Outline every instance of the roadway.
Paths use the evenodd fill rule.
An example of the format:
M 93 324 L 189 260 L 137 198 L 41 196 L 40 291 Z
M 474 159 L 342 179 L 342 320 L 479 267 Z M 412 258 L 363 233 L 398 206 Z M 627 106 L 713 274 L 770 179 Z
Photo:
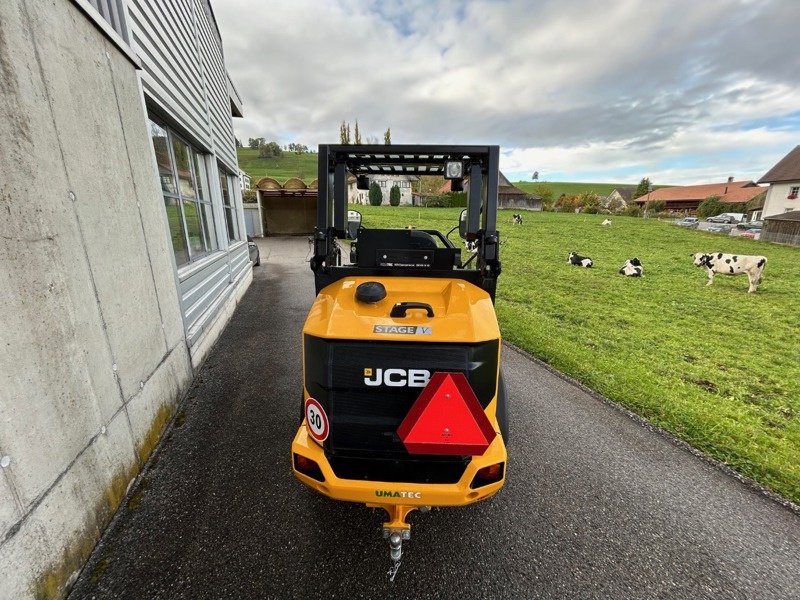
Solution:
M 388 544 L 379 536 L 384 514 L 358 505 L 333 502 L 310 491 L 293 479 L 289 465 L 289 447 L 298 423 L 300 379 L 300 328 L 313 298 L 313 281 L 305 259 L 309 248 L 304 238 L 260 240 L 263 266 L 254 269 L 255 280 L 196 380 L 163 442 L 90 559 L 69 598 L 415 598 L 800 598 L 800 517 L 590 393 L 506 346 L 503 361 L 510 394 L 512 427 L 507 485 L 494 499 L 469 507 L 412 514 L 412 539 L 404 545 L 404 559 L 394 584 L 388 583 Z

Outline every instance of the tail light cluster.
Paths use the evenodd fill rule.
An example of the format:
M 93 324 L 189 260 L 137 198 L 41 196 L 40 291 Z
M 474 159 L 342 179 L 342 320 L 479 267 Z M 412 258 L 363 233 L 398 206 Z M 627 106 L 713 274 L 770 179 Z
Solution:
M 482 468 L 478 470 L 470 485 L 471 489 L 482 487 L 502 480 L 504 475 L 504 469 L 505 463 L 497 463 Z
M 324 482 L 325 480 L 324 476 L 318 464 L 314 461 L 301 455 L 294 453 L 293 456 L 295 470 L 307 476 L 320 482 Z

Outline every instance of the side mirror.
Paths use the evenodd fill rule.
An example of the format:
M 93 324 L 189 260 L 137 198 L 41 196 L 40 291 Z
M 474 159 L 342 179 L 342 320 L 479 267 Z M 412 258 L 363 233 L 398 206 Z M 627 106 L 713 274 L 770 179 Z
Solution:
M 466 239 L 467 233 L 467 210 L 463 209 L 460 214 L 459 223 L 458 228 L 459 226 L 459 235 L 462 239 Z
M 362 220 L 362 215 L 359 211 L 353 210 L 348 210 L 347 235 L 347 239 L 356 239 L 358 230 L 361 226 Z
M 368 176 L 364 175 L 360 175 L 356 177 L 356 188 L 359 190 L 369 190 L 369 180 Z

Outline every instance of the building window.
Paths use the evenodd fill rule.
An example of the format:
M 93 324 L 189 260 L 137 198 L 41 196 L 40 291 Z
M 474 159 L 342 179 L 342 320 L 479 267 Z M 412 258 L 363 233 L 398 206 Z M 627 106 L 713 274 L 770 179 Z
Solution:
M 800 193 L 800 186 L 791 186 L 790 189 L 788 197 L 790 199 L 796 199 Z
M 221 167 L 218 167 L 220 188 L 229 242 L 234 242 L 240 240 L 238 222 L 235 207 L 235 197 L 232 191 L 233 190 L 232 183 L 235 176 L 231 175 Z
M 206 157 L 200 153 L 166 127 L 150 119 L 149 124 L 165 206 L 176 265 L 181 267 L 218 249 L 218 244 L 206 167 Z

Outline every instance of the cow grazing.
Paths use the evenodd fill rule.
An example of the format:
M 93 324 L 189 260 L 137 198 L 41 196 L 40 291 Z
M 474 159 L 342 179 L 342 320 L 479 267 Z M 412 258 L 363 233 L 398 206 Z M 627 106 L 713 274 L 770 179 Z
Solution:
M 468 252 L 473 253 L 477 253 L 478 247 L 478 241 L 476 240 L 474 241 L 465 241 L 464 244 Z
M 747 274 L 749 281 L 749 293 L 755 293 L 758 285 L 761 281 L 761 276 L 768 259 L 763 256 L 754 256 L 719 253 L 693 253 L 694 266 L 706 268 L 708 275 L 708 286 L 713 283 L 715 273 L 730 275 Z
M 601 224 L 603 226 L 610 226 L 612 223 L 613 222 L 609 219 L 605 219 Z
M 522 224 L 522 215 L 520 214 L 513 214 L 512 217 L 512 223 L 515 224 Z
M 570 252 L 568 258 L 567 262 L 572 265 L 586 268 L 590 268 L 593 266 L 593 262 L 591 258 L 578 255 L 576 252 Z
M 632 277 L 644 277 L 643 268 L 641 262 L 638 258 L 634 257 L 635 258 L 628 259 L 617 272 L 621 275 Z

